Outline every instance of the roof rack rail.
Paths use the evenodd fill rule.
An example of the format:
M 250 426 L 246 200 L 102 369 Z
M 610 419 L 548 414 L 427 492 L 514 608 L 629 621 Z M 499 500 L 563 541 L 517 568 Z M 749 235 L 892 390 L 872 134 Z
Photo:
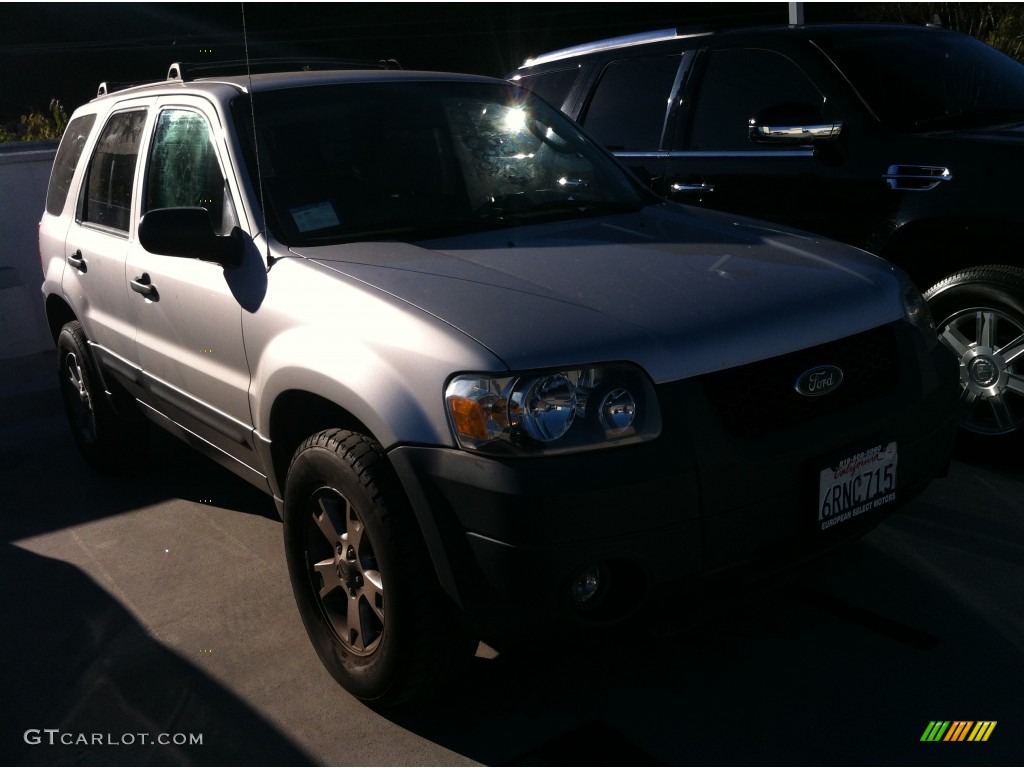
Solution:
M 245 60 L 231 60 L 199 63 L 177 62 L 171 64 L 167 74 L 167 81 L 186 82 L 201 76 L 208 76 L 289 71 L 317 71 L 333 69 L 401 69 L 400 64 L 394 59 L 374 61 L 368 60 L 309 57 L 277 57 Z
M 102 81 L 99 85 L 97 91 L 97 97 L 104 96 L 110 93 L 144 85 L 148 85 L 161 81 L 157 80 L 145 80 L 147 81 L 125 82 Z
M 395 59 L 383 59 L 379 61 L 314 57 L 280 57 L 245 60 L 231 60 L 198 63 L 176 62 L 171 64 L 165 78 L 130 82 L 103 81 L 98 86 L 97 97 L 104 96 L 125 89 L 167 82 L 187 82 L 199 76 L 225 76 L 233 74 L 261 73 L 291 71 L 318 71 L 332 69 L 383 69 L 402 70 L 401 64 Z
M 710 34 L 717 30 L 710 26 L 702 25 L 686 29 L 670 28 L 626 35 L 595 41 L 549 52 L 527 59 L 519 68 L 524 68 L 573 56 L 604 50 L 683 37 L 689 37 Z

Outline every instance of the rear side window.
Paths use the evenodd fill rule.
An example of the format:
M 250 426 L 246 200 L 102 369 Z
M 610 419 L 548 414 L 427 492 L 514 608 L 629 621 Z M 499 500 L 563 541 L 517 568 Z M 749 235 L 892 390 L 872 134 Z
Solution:
M 610 150 L 660 150 L 670 100 L 681 60 L 680 54 L 632 58 L 609 63 L 602 74 L 582 122 L 589 133 Z
M 222 229 L 225 195 L 224 188 L 225 184 L 210 136 L 210 129 L 206 119 L 199 113 L 182 109 L 169 109 L 160 113 L 148 163 L 146 193 L 143 213 L 153 209 L 173 207 L 202 207 L 210 212 L 211 222 L 218 232 Z
M 523 85 L 552 105 L 558 108 L 562 107 L 580 72 L 578 66 L 573 68 L 541 73 L 522 77 L 515 82 Z
M 144 109 L 113 114 L 104 128 L 88 167 L 80 219 L 84 222 L 92 223 L 126 232 L 130 223 L 130 209 L 137 158 L 146 117 Z
M 52 215 L 60 215 L 63 211 L 73 177 L 89 135 L 95 122 L 96 115 L 90 114 L 74 118 L 67 126 L 55 159 L 46 197 L 46 212 Z

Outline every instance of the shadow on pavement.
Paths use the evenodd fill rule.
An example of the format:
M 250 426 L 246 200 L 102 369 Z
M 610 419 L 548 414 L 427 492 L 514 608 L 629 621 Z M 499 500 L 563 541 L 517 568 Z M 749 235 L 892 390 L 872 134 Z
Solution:
M 24 419 L 12 418 L 0 422 L 0 478 L 7 493 L 0 518 L 0 539 L 11 541 L 65 528 L 134 510 L 174 498 L 196 501 L 214 496 L 219 507 L 279 520 L 271 498 L 170 436 L 153 429 L 142 468 L 132 474 L 100 474 L 90 469 L 78 453 L 65 418 L 59 393 L 54 389 L 33 394 L 36 415 Z
M 311 759 L 233 694 L 153 639 L 118 602 L 76 567 L 5 544 L 0 546 L 0 589 L 4 632 L 0 634 L 0 656 L 4 663 L 5 714 L 0 741 L 6 763 L 30 765 L 312 765 Z
M 477 659 L 461 690 L 443 707 L 392 715 L 401 726 L 488 765 L 1017 765 L 1024 750 L 1024 707 L 1019 680 L 1024 679 L 1024 623 L 1020 615 L 1022 588 L 993 586 L 986 604 L 965 578 L 975 566 L 956 551 L 923 541 L 921 523 L 957 524 L 941 509 L 919 503 L 907 519 L 898 517 L 830 561 L 808 569 L 792 584 L 720 606 L 685 634 L 659 638 L 635 626 L 595 648 L 543 649 L 530 654 L 503 654 L 492 660 Z M 996 720 L 998 724 L 987 743 L 923 743 L 920 738 L 931 720 Z M 1020 554 L 992 542 L 990 553 L 1019 572 Z M 965 531 L 974 524 L 959 520 Z
M 73 564 L 32 553 L 13 542 L 128 512 L 169 499 L 216 495 L 219 506 L 277 518 L 269 498 L 169 438 L 156 438 L 145 473 L 136 477 L 102 476 L 91 471 L 79 457 L 70 434 L 52 375 L 34 359 L 24 373 L 5 369 L 0 404 L 0 479 L 4 494 L 0 509 L 0 654 L 3 665 L 0 687 L 4 702 L 0 728 L 0 763 L 32 765 L 309 765 L 314 761 L 237 696 L 155 639 L 114 597 Z

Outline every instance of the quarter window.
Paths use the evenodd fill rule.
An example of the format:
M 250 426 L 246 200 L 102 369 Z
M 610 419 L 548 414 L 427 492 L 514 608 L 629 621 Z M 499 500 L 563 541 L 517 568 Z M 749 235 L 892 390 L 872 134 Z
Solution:
M 562 107 L 580 72 L 578 66 L 570 69 L 559 70 L 524 76 L 516 82 L 523 85 L 552 105 L 558 108 Z
M 690 150 L 754 150 L 748 135 L 749 120 L 767 108 L 782 105 L 800 105 L 821 112 L 824 104 L 823 96 L 798 66 L 786 57 L 771 51 L 756 49 L 727 49 L 712 51 L 702 79 L 693 112 Z
M 114 114 L 105 126 L 89 165 L 80 220 L 127 232 L 130 222 L 130 209 L 137 157 L 146 117 L 144 109 Z
M 619 151 L 640 151 L 660 149 L 670 99 L 681 59 L 677 54 L 634 58 L 612 62 L 604 70 L 582 121 L 588 132 L 609 149 Z
M 211 139 L 208 122 L 203 116 L 190 110 L 168 109 L 160 113 L 148 164 L 145 202 L 142 213 L 153 209 L 175 207 L 201 207 L 209 211 L 212 224 L 217 232 L 222 233 L 225 204 L 225 183 Z
M 70 122 L 66 129 L 55 159 L 46 199 L 46 211 L 52 215 L 60 215 L 63 211 L 75 171 L 96 118 L 95 113 L 78 117 Z

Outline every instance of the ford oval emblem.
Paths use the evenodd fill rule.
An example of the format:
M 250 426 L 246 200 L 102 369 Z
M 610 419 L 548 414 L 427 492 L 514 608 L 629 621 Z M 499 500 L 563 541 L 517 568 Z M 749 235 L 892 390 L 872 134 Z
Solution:
M 836 390 L 842 382 L 844 377 L 841 369 L 833 365 L 823 365 L 811 369 L 800 375 L 796 381 L 795 388 L 798 393 L 807 397 L 816 397 L 828 394 Z

